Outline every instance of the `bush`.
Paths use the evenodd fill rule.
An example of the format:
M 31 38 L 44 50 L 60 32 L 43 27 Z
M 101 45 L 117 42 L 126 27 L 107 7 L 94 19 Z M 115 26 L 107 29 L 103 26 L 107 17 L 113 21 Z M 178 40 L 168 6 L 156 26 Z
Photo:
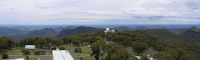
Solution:
M 45 51 L 41 50 L 35 50 L 34 53 L 34 55 L 45 55 Z
M 30 53 L 31 52 L 27 49 L 21 49 L 21 51 L 22 51 L 24 55 L 29 55 Z
M 25 60 L 28 60 L 29 58 L 29 56 L 27 56 L 26 55 Z
M 8 57 L 8 54 L 4 54 L 6 53 L 2 54 L 2 58 L 5 59 L 9 58 Z
M 59 50 L 65 50 L 65 47 L 59 47 Z
M 75 53 L 82 53 L 82 51 L 80 47 L 74 49 Z
M 141 58 L 141 60 L 149 60 L 146 55 L 142 55 Z

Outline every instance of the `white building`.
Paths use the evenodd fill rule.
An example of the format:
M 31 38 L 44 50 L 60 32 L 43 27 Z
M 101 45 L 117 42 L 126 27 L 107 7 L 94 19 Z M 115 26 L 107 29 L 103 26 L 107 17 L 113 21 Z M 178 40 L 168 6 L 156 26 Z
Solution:
M 67 50 L 55 50 L 51 51 L 53 52 L 53 60 L 75 60 L 73 58 Z
M 35 49 L 35 45 L 25 45 L 25 48 L 30 49 Z

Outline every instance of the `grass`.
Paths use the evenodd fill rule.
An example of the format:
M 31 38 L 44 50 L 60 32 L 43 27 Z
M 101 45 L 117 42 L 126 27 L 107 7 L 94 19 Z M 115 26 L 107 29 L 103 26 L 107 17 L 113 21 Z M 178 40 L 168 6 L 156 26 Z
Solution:
M 80 48 L 82 49 L 82 53 L 85 54 L 91 54 L 92 52 L 90 47 L 86 46 L 81 46 Z M 73 49 L 74 50 L 74 48 L 77 48 L 71 44 L 66 44 L 68 45 L 62 45 L 59 47 L 66 47 L 64 48 L 68 50 Z M 74 52 L 75 51 L 73 51 L 73 52 Z
M 20 50 L 8 50 L 7 54 L 10 55 L 21 55 L 22 54 Z
M 65 49 L 70 50 L 70 49 L 74 49 L 75 47 L 71 44 L 65 44 L 67 45 L 62 45 L 59 47 L 65 47 Z
M 84 54 L 91 54 L 92 52 L 90 47 L 86 46 L 81 46 L 82 52 Z
M 40 60 L 38 58 L 30 56 L 29 58 L 23 58 L 26 60 Z
M 82 60 L 94 60 L 96 59 L 92 56 L 86 56 L 82 58 L 84 59 Z
M 92 56 L 85 56 L 84 58 L 83 56 L 81 60 L 94 60 L 96 59 Z M 78 58 L 74 58 L 76 60 L 80 60 Z
M 91 54 L 92 52 L 91 48 L 87 46 L 80 46 L 81 50 L 82 48 L 82 53 L 80 54 Z M 75 54 L 74 49 L 77 47 L 72 45 L 72 44 L 68 44 L 66 45 L 62 45 L 59 47 L 65 47 L 65 49 L 69 50 L 73 50 L 73 54 L 74 52 Z M 83 60 L 94 60 L 96 59 L 92 56 L 86 56 L 81 58 L 83 58 Z M 76 60 L 78 60 L 78 58 L 73 58 Z

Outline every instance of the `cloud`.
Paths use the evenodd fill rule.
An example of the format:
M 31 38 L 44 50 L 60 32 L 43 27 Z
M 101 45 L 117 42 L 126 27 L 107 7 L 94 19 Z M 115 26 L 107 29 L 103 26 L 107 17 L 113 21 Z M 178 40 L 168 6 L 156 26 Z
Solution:
M 14 24 L 12 21 L 18 22 L 16 24 L 200 24 L 196 22 L 200 22 L 199 18 L 200 4 L 197 2 L 200 2 L 199 0 L 0 0 L 0 13 L 1 19 L 0 17 L 1 24 Z

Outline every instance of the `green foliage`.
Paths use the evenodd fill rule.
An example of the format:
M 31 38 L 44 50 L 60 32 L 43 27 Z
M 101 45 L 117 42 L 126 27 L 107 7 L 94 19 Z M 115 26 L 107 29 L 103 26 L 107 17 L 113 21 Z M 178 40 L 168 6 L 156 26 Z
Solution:
M 133 57 L 132 55 L 131 60 L 140 60 L 134 56 Z
M 183 49 L 179 48 L 174 48 L 170 49 L 166 51 L 165 52 L 170 54 L 174 59 L 179 60 L 180 60 L 181 56 L 183 56 L 184 52 L 185 53 Z
M 154 57 L 155 59 L 160 60 L 175 60 L 170 54 L 162 52 L 160 52 L 154 55 Z
M 75 53 L 82 53 L 82 49 L 79 47 L 78 47 L 74 49 Z
M 19 43 L 19 46 L 24 47 L 26 45 L 36 45 L 37 48 L 49 48 L 54 45 L 56 46 L 61 45 L 63 44 L 63 40 L 59 39 L 56 39 L 48 37 L 44 38 L 38 37 L 28 37 L 30 38 L 25 38 L 17 43 Z
M 142 55 L 141 58 L 141 60 L 151 60 L 149 59 L 148 59 L 146 55 Z
M 29 49 L 21 49 L 21 52 L 25 55 L 29 55 L 30 53 Z
M 125 60 L 132 59 L 131 54 L 130 56 L 127 50 L 127 49 L 124 48 L 119 45 L 115 44 L 110 44 L 107 48 L 107 52 L 106 50 L 107 54 L 105 58 L 105 60 Z
M 11 49 L 13 47 L 14 43 L 12 39 L 13 38 L 7 37 L 0 37 L 0 50 L 9 49 Z
M 99 29 L 91 27 L 89 27 L 81 26 L 74 29 L 63 29 L 59 35 L 58 36 L 58 37 L 67 36 L 75 34 L 87 33 L 92 32 L 99 30 Z
M 65 47 L 61 46 L 60 45 L 59 50 L 65 50 Z
M 28 60 L 40 60 L 36 57 L 30 56 L 27 56 L 23 59 Z
M 43 50 L 35 50 L 34 53 L 34 55 L 45 55 L 45 51 Z
M 149 46 L 147 43 L 143 42 L 133 42 L 132 48 L 135 50 L 133 51 L 135 51 L 139 54 L 143 53 L 143 51 L 147 49 Z
M 103 53 L 105 52 L 102 52 L 106 50 L 106 44 L 104 40 L 100 37 L 97 38 L 99 38 L 96 42 L 91 45 L 92 50 L 92 52 L 93 50 L 92 55 L 96 57 L 94 58 L 97 60 L 99 59 L 99 56 L 103 56 Z M 101 55 L 100 54 L 100 48 L 102 48 Z
M 8 54 L 4 53 L 3 52 L 2 57 L 3 59 L 7 59 L 8 58 Z
M 173 60 L 171 59 L 175 60 L 179 60 L 185 55 L 185 51 L 183 49 L 179 48 L 171 48 L 173 49 L 166 50 L 156 54 L 154 57 L 158 59 L 168 59 Z
M 143 29 L 145 30 L 140 30 L 128 31 L 118 32 L 114 34 L 107 34 L 107 40 L 116 43 L 116 45 L 106 46 L 109 44 L 105 44 L 105 41 L 100 37 L 105 37 L 104 32 L 102 31 L 91 33 L 78 34 L 65 37 L 61 38 L 55 38 L 45 37 L 47 38 L 35 37 L 25 38 L 17 43 L 19 46 L 23 47 L 26 45 L 32 45 L 30 44 L 36 45 L 37 48 L 49 48 L 56 49 L 59 45 L 66 44 L 72 44 L 76 46 L 81 46 L 85 45 L 82 43 L 86 42 L 93 45 L 91 45 L 92 55 L 95 56 L 96 60 L 98 60 L 100 56 L 107 59 L 107 60 L 111 59 L 112 60 L 118 60 L 121 58 L 125 59 L 123 60 L 128 60 L 124 58 L 127 57 L 133 60 L 135 60 L 133 56 L 128 56 L 131 54 L 126 52 L 126 49 L 127 51 L 129 47 L 133 47 L 132 48 L 134 52 L 138 52 L 136 53 L 142 55 L 144 53 L 142 52 L 148 48 L 152 48 L 156 51 L 159 52 L 153 56 L 158 60 L 198 60 L 200 56 L 200 45 L 196 44 L 189 44 L 192 43 L 199 43 L 199 38 L 200 34 L 199 31 L 186 30 L 184 33 L 179 34 L 175 34 L 171 32 L 166 29 Z M 2 39 L 1 37 L 0 44 L 0 49 L 5 49 L 3 48 L 11 49 L 7 47 L 4 47 L 4 45 L 12 47 L 12 44 L 5 42 L 6 41 L 10 40 L 6 38 Z M 100 55 L 100 46 L 102 49 L 102 54 Z M 122 51 L 124 52 L 116 53 L 114 52 L 120 52 L 118 51 Z M 182 43 L 184 42 L 190 42 L 188 43 Z M 121 56 L 121 55 L 125 55 L 126 56 Z M 73 49 L 75 50 L 79 49 L 77 48 L 78 49 Z M 128 55 L 125 54 L 127 53 Z
M 123 35 L 118 35 L 120 36 L 113 37 L 115 38 L 111 39 L 119 44 L 121 44 L 125 46 L 130 46 L 131 42 L 129 41 L 131 41 L 131 37 Z
M 188 54 L 184 54 L 180 59 L 181 60 L 199 60 L 199 57 L 198 57 L 194 55 L 196 53 L 186 53 Z

